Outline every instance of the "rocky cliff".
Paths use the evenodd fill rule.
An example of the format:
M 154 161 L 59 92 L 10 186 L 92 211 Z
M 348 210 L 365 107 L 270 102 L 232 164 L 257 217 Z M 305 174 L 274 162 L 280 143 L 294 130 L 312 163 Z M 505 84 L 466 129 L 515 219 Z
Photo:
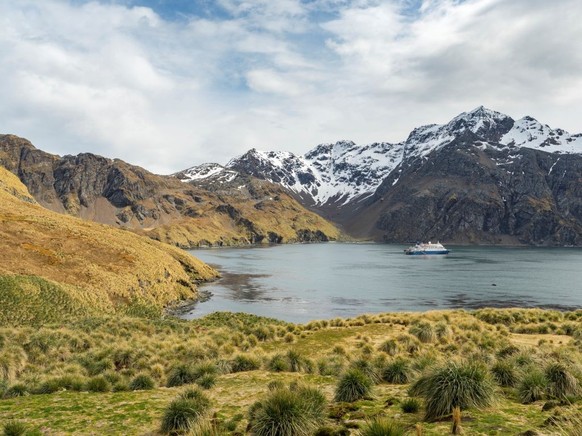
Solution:
M 481 141 L 477 135 L 467 132 L 426 157 L 402 163 L 394 175 L 385 179 L 373 195 L 356 213 L 361 218 L 367 216 L 375 224 L 368 230 L 376 239 L 392 242 L 438 239 L 466 243 L 560 245 L 582 245 L 582 156 L 575 154 L 556 154 L 525 147 L 505 146 L 495 143 Z M 358 226 L 357 219 L 352 218 L 350 227 Z
M 27 140 L 11 135 L 0 135 L 0 164 L 18 176 L 38 203 L 51 210 L 98 222 L 126 228 L 162 241 L 185 247 L 204 245 L 235 245 L 255 243 L 304 241 L 313 239 L 324 240 L 337 238 L 340 234 L 336 227 L 314 213 L 308 211 L 279 186 L 263 180 L 241 175 L 217 187 L 204 183 L 182 183 L 174 177 L 156 175 L 120 160 L 114 160 L 87 153 L 61 157 L 49 154 L 36 148 Z

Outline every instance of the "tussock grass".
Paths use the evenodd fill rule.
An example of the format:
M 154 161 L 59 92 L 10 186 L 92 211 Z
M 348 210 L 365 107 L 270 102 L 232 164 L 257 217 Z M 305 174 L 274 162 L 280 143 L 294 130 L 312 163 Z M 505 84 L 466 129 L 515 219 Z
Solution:
M 107 313 L 125 313 L 159 317 L 164 306 L 176 300 L 197 297 L 197 281 L 216 277 L 216 271 L 179 249 L 121 230 L 50 211 L 29 200 L 24 187 L 15 175 L 0 166 L 0 292 L 3 308 L 0 312 L 0 325 L 36 325 Z
M 543 399 L 548 385 L 548 381 L 544 374 L 540 369 L 532 367 L 524 374 L 518 386 L 517 390 L 520 401 L 524 404 L 528 404 Z
M 454 408 L 466 409 L 472 407 L 477 408 L 487 406 L 493 402 L 494 392 L 492 383 L 488 376 L 488 372 L 485 366 L 472 363 L 461 363 L 451 362 L 444 366 L 436 368 L 428 374 L 422 376 L 411 386 L 410 393 L 415 396 L 425 397 L 425 419 L 429 421 L 444 417 L 453 412 Z
M 515 387 L 519 379 L 519 373 L 517 369 L 515 364 L 509 360 L 500 360 L 494 364 L 491 368 L 491 372 L 496 383 L 503 387 Z
M 205 414 L 209 411 L 210 405 L 210 400 L 201 393 L 194 391 L 188 391 L 187 393 L 172 401 L 165 411 L 162 419 L 161 430 L 163 433 L 170 434 L 182 433 L 193 429 L 201 420 Z
M 338 402 L 353 402 L 367 397 L 371 395 L 373 383 L 372 379 L 364 373 L 358 369 L 353 368 L 346 371 L 340 378 L 336 387 L 334 400 Z
M 378 418 L 380 419 L 375 419 L 367 423 L 364 427 L 358 434 L 361 436 L 404 436 L 408 433 L 406 428 L 400 424 L 394 422 L 385 418 Z
M 536 346 L 539 336 L 530 342 L 527 335 L 504 335 L 504 330 L 478 319 L 471 312 L 454 311 L 422 314 L 381 314 L 342 323 L 336 321 L 312 323 L 311 329 L 270 319 L 238 314 L 219 313 L 200 320 L 184 321 L 171 318 L 147 319 L 124 316 L 89 316 L 39 328 L 20 326 L 0 326 L 0 356 L 4 356 L 4 367 L 0 381 L 0 394 L 4 394 L 13 386 L 29 395 L 0 399 L 0 421 L 20 420 L 35 428 L 50 428 L 55 433 L 115 433 L 145 434 L 159 428 L 166 408 L 184 390 L 183 386 L 156 388 L 146 391 L 132 390 L 131 382 L 142 375 L 153 379 L 156 386 L 165 386 L 174 368 L 184 364 L 194 381 L 187 384 L 188 388 L 204 384 L 204 393 L 213 403 L 213 415 L 208 411 L 194 420 L 192 434 L 207 425 L 218 434 L 243 434 L 250 421 L 249 408 L 267 389 L 293 391 L 307 384 L 316 386 L 328 401 L 333 401 L 346 373 L 358 370 L 375 395 L 358 393 L 353 403 L 336 402 L 325 410 L 313 433 L 327 428 L 345 435 L 343 422 L 350 423 L 352 435 L 376 417 L 384 415 L 412 429 L 419 419 L 419 414 L 401 412 L 408 401 L 408 388 L 462 356 L 477 360 L 485 358 L 484 365 L 493 378 L 502 363 L 512 365 L 518 378 L 515 388 L 507 386 L 494 392 L 495 402 L 490 408 L 472 407 L 464 424 L 466 434 L 489 434 L 494 427 L 502 434 L 517 434 L 525 428 L 541 429 L 545 420 L 553 416 L 554 410 L 541 410 L 541 404 L 520 404 L 519 388 L 525 375 L 534 370 L 543 375 L 552 364 L 559 364 L 578 380 L 581 357 L 579 345 L 573 340 L 560 342 L 553 333 L 543 345 Z M 450 336 L 444 344 L 439 338 L 426 344 L 406 331 L 425 319 L 436 328 L 441 322 L 451 329 Z M 541 389 L 541 399 L 552 400 L 556 409 L 568 414 L 580 406 L 577 394 L 561 396 L 546 383 Z M 410 371 L 400 385 L 394 382 L 375 384 L 369 379 L 396 362 L 403 362 Z M 450 424 L 437 420 L 423 423 L 424 434 L 431 436 L 450 432 Z M 105 380 L 111 391 L 86 394 L 93 379 Z M 567 386 L 570 379 L 555 367 L 554 386 Z M 60 421 L 46 411 L 47 400 L 67 419 Z M 393 356 L 384 351 L 382 345 L 388 342 L 398 344 Z M 563 324 L 576 322 L 564 313 L 564 321 L 554 321 L 558 330 L 564 329 Z M 256 337 L 256 345 L 244 351 L 250 335 Z M 259 341 L 257 331 L 274 332 Z M 285 340 L 285 333 L 291 333 L 295 339 L 292 344 Z M 395 374 L 407 373 L 396 365 Z M 357 386 L 352 381 L 345 386 Z
M 385 366 L 382 371 L 382 380 L 388 383 L 399 384 L 405 384 L 410 383 L 413 377 L 415 372 L 412 370 L 411 365 L 409 360 L 402 358 L 396 358 Z
M 253 404 L 249 412 L 249 421 L 252 434 L 259 436 L 269 436 L 273 435 L 284 436 L 311 436 L 321 422 L 323 422 L 326 403 L 325 396 L 318 389 L 304 386 L 298 386 L 289 388 L 280 388 L 273 390 L 262 400 Z

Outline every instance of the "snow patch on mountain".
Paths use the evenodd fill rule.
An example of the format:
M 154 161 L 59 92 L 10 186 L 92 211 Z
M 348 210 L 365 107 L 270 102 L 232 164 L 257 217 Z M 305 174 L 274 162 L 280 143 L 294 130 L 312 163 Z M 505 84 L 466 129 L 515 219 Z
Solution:
M 276 183 L 295 193 L 314 205 L 321 206 L 327 204 L 344 205 L 356 199 L 361 200 L 373 194 L 383 180 L 405 160 L 423 159 L 469 131 L 481 140 L 473 144 L 483 149 L 490 146 L 500 149 L 528 147 L 554 153 L 582 153 L 582 134 L 572 135 L 560 129 L 553 129 L 528 116 L 516 121 L 506 115 L 481 106 L 471 111 L 462 113 L 443 125 L 434 124 L 418 127 L 412 131 L 406 141 L 396 144 L 383 142 L 364 145 L 358 145 L 351 141 L 339 141 L 335 143 L 320 144 L 302 156 L 283 151 L 259 151 L 254 148 L 243 155 L 233 159 L 224 167 L 217 164 L 207 164 L 184 171 L 180 177 L 184 181 L 223 177 L 235 177 L 240 172 Z M 508 150 L 509 158 L 499 160 L 498 165 L 508 164 L 516 157 Z M 398 183 L 400 177 L 395 177 L 393 184 Z
M 350 141 L 340 141 L 334 144 L 320 144 L 303 156 L 297 156 L 289 152 L 264 152 L 253 149 L 229 162 L 226 167 L 251 174 L 279 184 L 301 196 L 306 196 L 317 205 L 322 205 L 330 201 L 341 205 L 374 190 L 378 185 L 402 160 L 402 144 L 376 143 L 361 147 Z
M 209 180 L 211 179 L 219 183 L 228 183 L 234 180 L 239 174 L 237 171 L 230 170 L 219 164 L 215 163 L 208 163 L 193 167 L 171 175 L 185 182 L 199 181 L 204 180 Z
M 532 117 L 527 116 L 515 122 L 511 130 L 501 138 L 501 143 L 505 144 L 538 149 L 552 153 L 578 153 L 582 152 L 582 134 L 572 135 L 561 129 L 552 129 L 548 125 L 544 125 Z

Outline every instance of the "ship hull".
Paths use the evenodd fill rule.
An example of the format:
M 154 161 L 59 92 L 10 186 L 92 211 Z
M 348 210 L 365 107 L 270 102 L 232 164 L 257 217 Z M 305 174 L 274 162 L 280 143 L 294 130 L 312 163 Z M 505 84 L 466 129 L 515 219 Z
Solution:
M 442 250 L 438 251 L 427 251 L 409 252 L 405 252 L 406 255 L 445 255 L 449 253 L 449 250 Z

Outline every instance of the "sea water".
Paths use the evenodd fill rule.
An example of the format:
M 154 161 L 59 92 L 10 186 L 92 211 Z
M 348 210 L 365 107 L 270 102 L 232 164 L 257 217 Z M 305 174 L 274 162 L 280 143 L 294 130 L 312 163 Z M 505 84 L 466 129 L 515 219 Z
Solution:
M 223 278 L 201 286 L 202 291 L 210 292 L 211 296 L 207 301 L 194 304 L 184 318 L 195 318 L 217 311 L 245 312 L 299 323 L 317 319 L 328 319 L 338 317 L 352 317 L 365 313 L 404 311 L 422 311 L 440 309 L 494 307 L 530 307 L 553 308 L 568 310 L 582 307 L 582 248 L 467 247 L 447 246 L 452 252 L 445 256 L 407 256 L 402 252 L 405 246 L 382 244 L 361 244 L 323 243 L 319 244 L 303 244 L 248 248 L 223 248 L 190 250 L 193 255 L 217 268 Z

